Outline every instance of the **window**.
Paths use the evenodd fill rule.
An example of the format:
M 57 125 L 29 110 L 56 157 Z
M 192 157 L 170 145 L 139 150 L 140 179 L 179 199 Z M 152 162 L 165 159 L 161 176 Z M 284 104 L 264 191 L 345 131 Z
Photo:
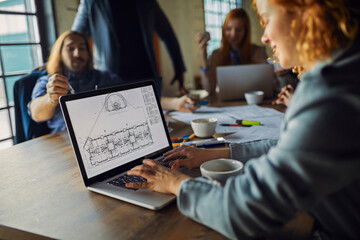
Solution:
M 44 5 L 39 6 L 42 1 L 36 0 L 0 0 L 0 126 L 0 150 L 13 145 L 15 132 L 14 111 L 14 103 L 13 88 L 14 84 L 19 78 L 28 73 L 35 68 L 41 66 L 43 62 L 44 43 L 39 40 L 48 38 L 40 38 L 40 30 L 38 25 L 39 19 L 43 19 L 44 13 Z M 39 10 L 42 10 L 41 15 Z
M 232 9 L 236 8 L 241 7 L 243 1 L 239 0 L 204 0 L 204 10 L 206 31 L 210 33 L 211 38 L 208 44 L 208 55 L 210 55 L 215 49 L 219 48 L 221 44 L 222 30 L 222 26 L 224 22 L 226 16 L 228 12 Z

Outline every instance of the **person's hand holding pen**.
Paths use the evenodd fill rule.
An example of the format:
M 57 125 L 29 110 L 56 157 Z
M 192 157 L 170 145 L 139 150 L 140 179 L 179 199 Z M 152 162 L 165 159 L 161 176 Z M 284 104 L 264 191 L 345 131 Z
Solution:
M 178 109 L 176 109 L 176 110 L 184 112 L 193 112 L 199 107 L 196 103 L 197 101 L 185 95 L 178 99 L 178 105 L 177 103 Z
M 195 105 L 196 102 L 186 95 L 184 95 L 184 96 L 176 98 L 174 97 L 162 97 L 161 100 L 161 104 L 163 108 L 164 109 L 171 110 L 175 110 L 185 112 L 193 112 L 199 107 Z
M 55 105 L 59 103 L 59 98 L 62 96 L 66 95 L 69 91 L 69 86 L 68 79 L 66 76 L 59 74 L 55 74 L 50 77 L 46 86 L 47 92 L 48 100 L 50 103 Z
M 283 104 L 287 106 L 288 106 L 293 96 L 295 90 L 290 84 L 282 88 L 281 92 L 278 95 L 278 99 L 277 99 L 271 103 L 274 105 L 277 104 Z

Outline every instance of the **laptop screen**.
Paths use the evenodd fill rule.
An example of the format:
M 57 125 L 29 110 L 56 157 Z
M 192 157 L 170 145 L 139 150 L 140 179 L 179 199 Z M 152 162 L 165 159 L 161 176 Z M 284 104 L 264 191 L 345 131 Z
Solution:
M 68 122 L 71 121 L 71 128 L 73 132 L 69 131 L 70 135 L 74 135 L 82 161 L 84 169 L 88 178 L 94 177 L 140 158 L 151 154 L 162 149 L 169 147 L 168 135 L 161 110 L 158 104 L 154 90 L 154 84 L 140 84 L 141 86 L 118 91 L 108 90 L 95 94 L 85 94 L 84 96 L 74 97 L 70 100 L 62 99 L 62 106 L 65 102 L 68 119 L 65 115 L 65 119 L 69 128 Z M 73 136 L 71 136 L 73 142 Z

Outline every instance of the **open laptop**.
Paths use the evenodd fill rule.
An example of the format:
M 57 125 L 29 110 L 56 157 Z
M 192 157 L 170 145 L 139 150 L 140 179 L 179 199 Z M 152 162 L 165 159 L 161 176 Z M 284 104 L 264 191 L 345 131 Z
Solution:
M 269 98 L 273 97 L 274 93 L 274 82 L 275 78 L 273 70 L 273 66 L 270 64 L 250 64 L 246 65 L 224 66 L 217 67 L 217 79 L 219 90 L 219 100 L 235 100 L 244 99 L 244 93 L 250 91 L 264 91 L 264 97 Z
M 81 174 L 85 185 L 89 190 L 109 196 L 147 208 L 155 210 L 162 208 L 175 199 L 176 196 L 158 193 L 145 189 L 136 190 L 125 188 L 124 178 L 129 178 L 126 171 L 139 164 L 146 158 L 161 160 L 163 153 L 172 149 L 172 145 L 166 125 L 165 119 L 155 91 L 154 81 L 144 81 L 109 88 L 63 96 L 60 101 L 62 111 Z M 144 181 L 145 179 L 136 177 L 130 181 Z

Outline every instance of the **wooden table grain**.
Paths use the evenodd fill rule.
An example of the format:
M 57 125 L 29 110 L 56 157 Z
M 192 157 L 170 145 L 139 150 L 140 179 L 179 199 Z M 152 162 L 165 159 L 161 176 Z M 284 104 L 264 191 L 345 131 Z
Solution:
M 221 235 L 197 223 L 182 215 L 178 210 L 175 202 L 159 211 L 153 211 L 89 191 L 84 186 L 67 133 L 60 132 L 25 142 L 1 151 L 0 186 L 0 239 L 40 239 L 40 236 L 30 237 L 34 234 L 59 239 L 191 239 L 224 239 Z M 23 230 L 17 232 L 13 229 Z
M 64 131 L 48 135 L 19 144 L 7 149 L 0 151 L 0 239 L 129 239 L 176 239 L 226 239 L 222 235 L 186 217 L 179 212 L 175 201 L 160 211 L 153 211 L 112 198 L 89 191 L 84 186 L 67 133 Z M 181 136 L 190 132 L 190 126 L 182 123 L 176 123 L 171 136 Z

